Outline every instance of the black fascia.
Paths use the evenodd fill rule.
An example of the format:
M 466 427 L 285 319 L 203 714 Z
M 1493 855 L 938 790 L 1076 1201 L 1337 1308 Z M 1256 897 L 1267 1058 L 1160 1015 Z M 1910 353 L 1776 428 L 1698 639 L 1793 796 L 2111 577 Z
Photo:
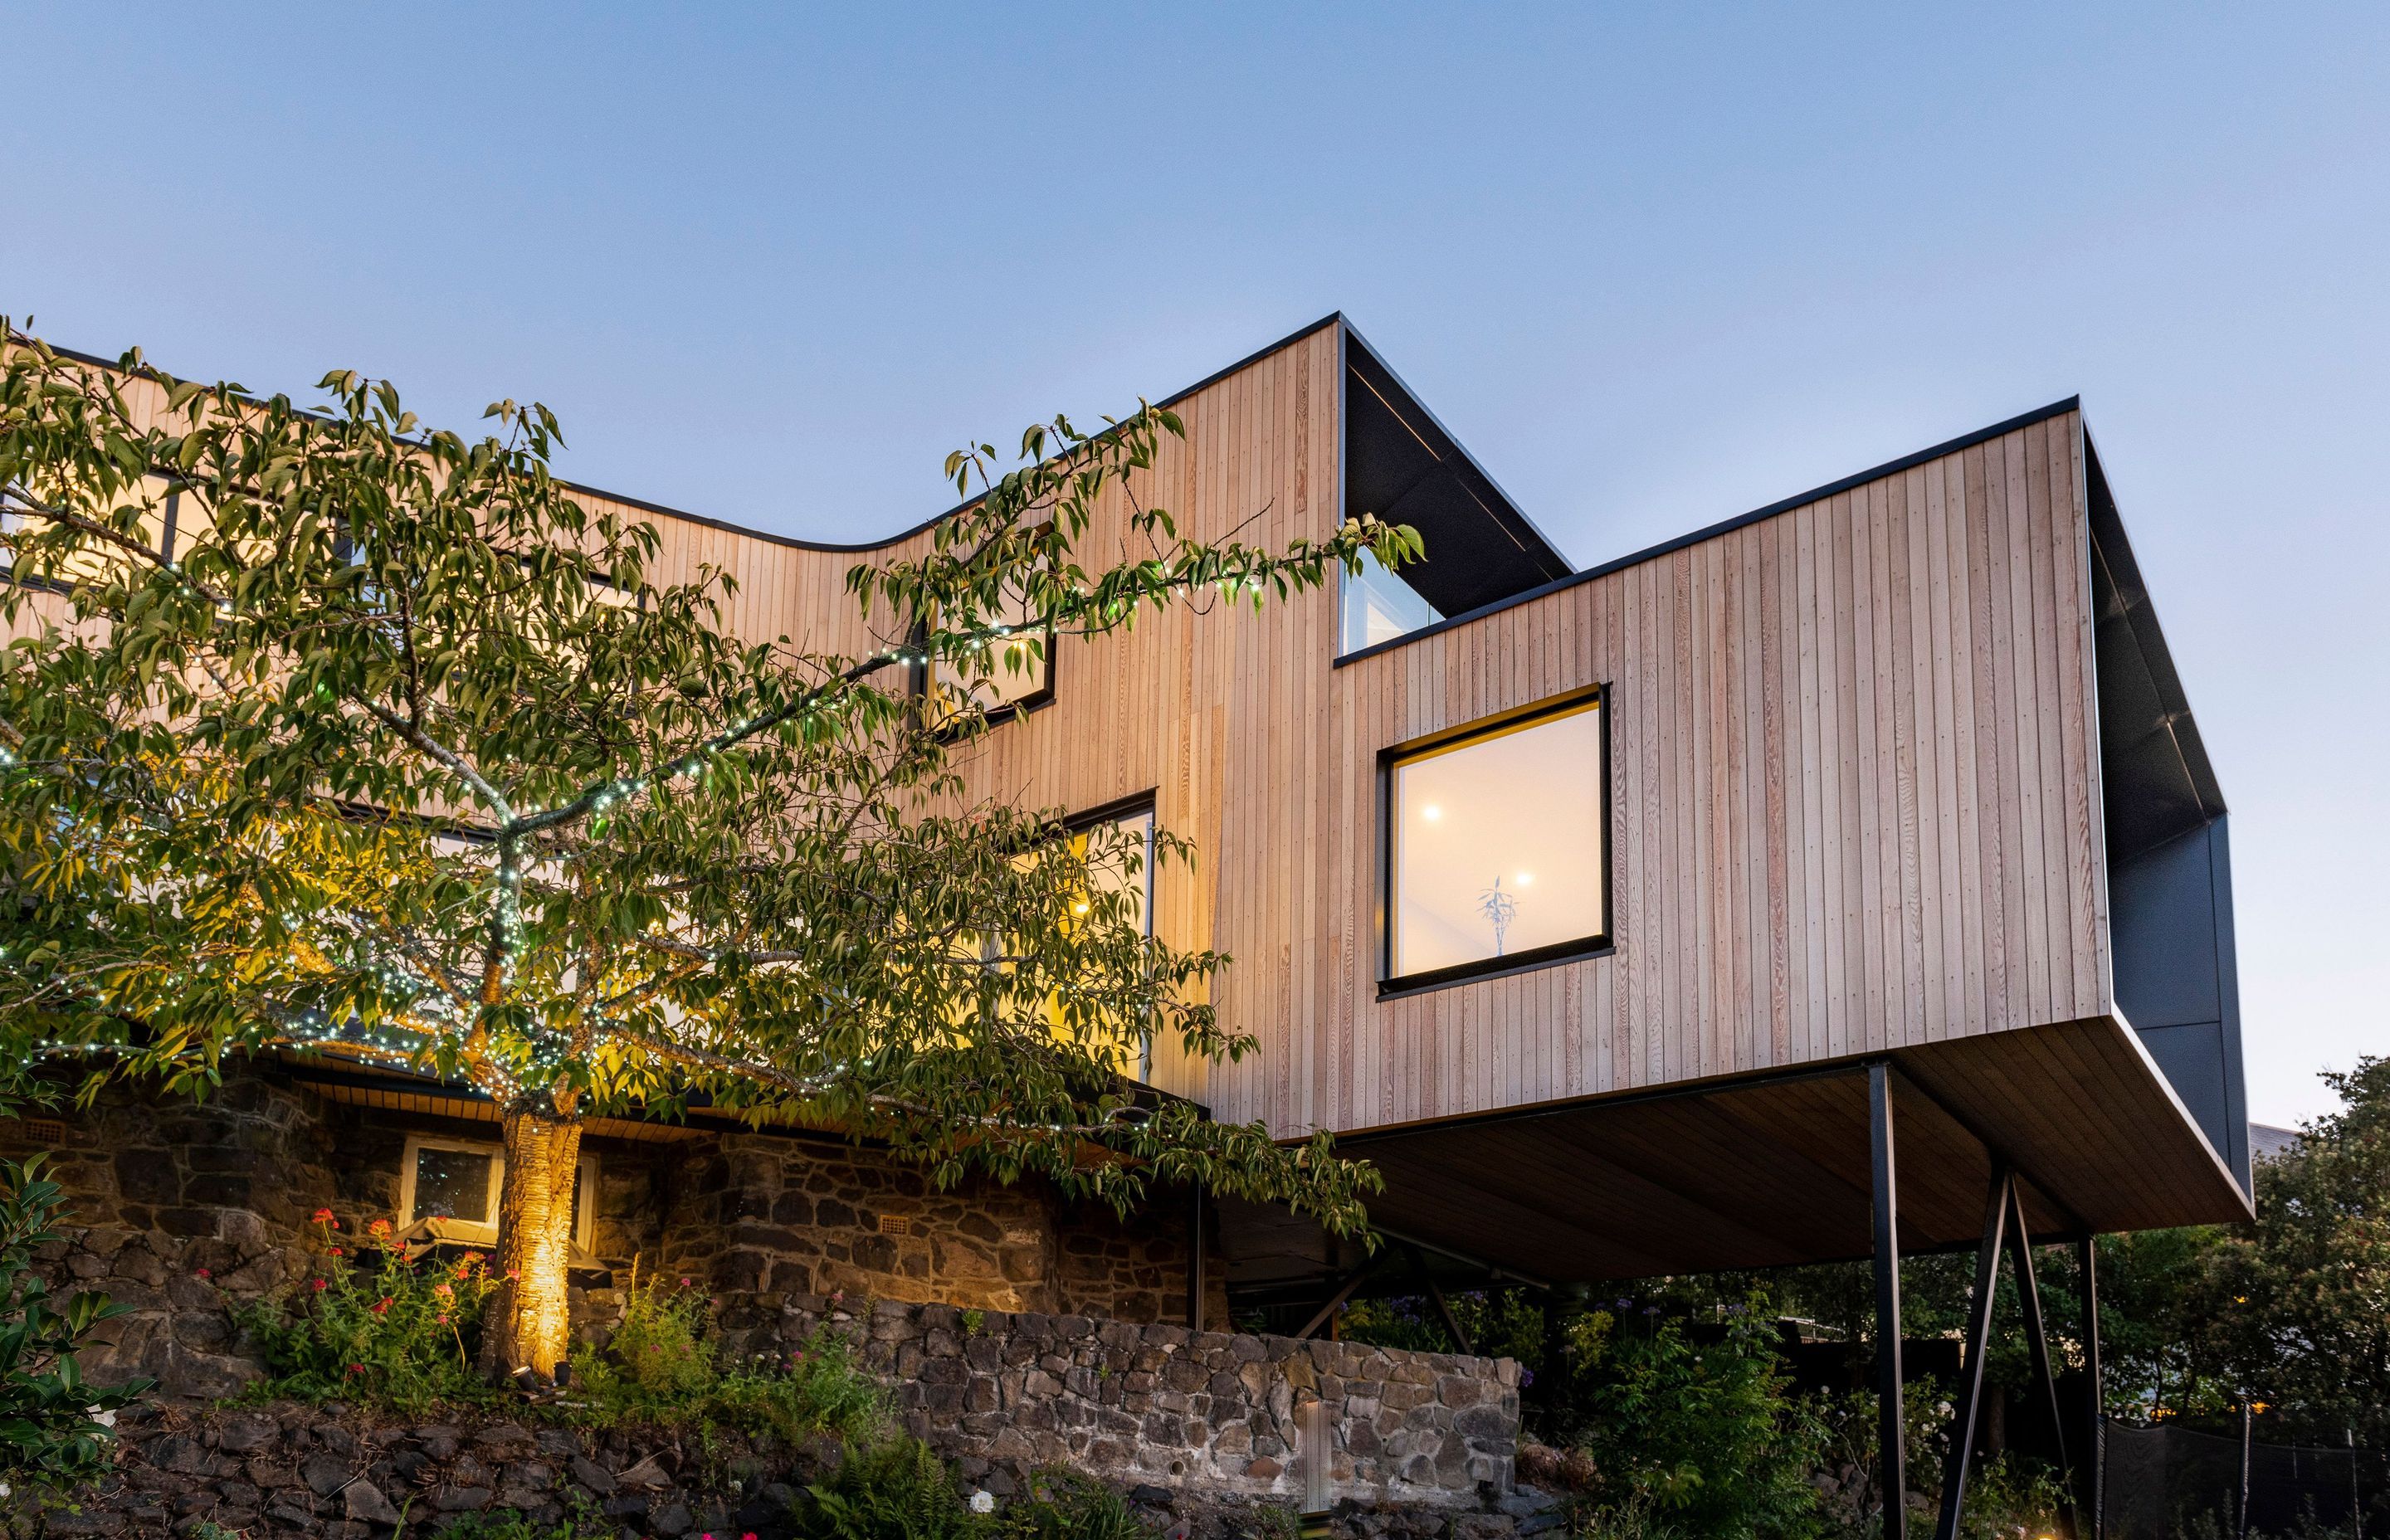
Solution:
M 1420 529 L 1426 547 L 1422 560 L 1401 576 L 1443 614 L 1475 610 L 1572 573 L 1574 566 L 1347 321 L 1343 329 L 1344 375 L 1340 463 L 1343 517 L 1366 513 Z
M 2198 828 L 2228 811 L 2223 795 L 2088 430 L 2084 434 L 2099 721 L 2110 860 L 2127 859 Z
M 1483 607 L 1336 658 L 1331 665 L 1338 668 L 1410 645 L 1501 611 L 1641 564 L 1734 531 L 2077 409 L 2080 397 L 2071 396 L 2044 406 L 1828 483 L 1578 571 Z

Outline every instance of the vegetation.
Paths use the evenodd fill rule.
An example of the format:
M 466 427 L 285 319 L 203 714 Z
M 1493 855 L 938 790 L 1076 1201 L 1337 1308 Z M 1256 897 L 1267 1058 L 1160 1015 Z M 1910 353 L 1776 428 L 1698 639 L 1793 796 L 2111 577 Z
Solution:
M 658 1278 L 630 1290 L 623 1318 L 605 1349 L 585 1344 L 572 1354 L 573 1416 L 598 1426 L 644 1425 L 706 1431 L 724 1427 L 792 1445 L 812 1435 L 828 1433 L 856 1448 L 881 1440 L 891 1423 L 886 1391 L 857 1363 L 852 1340 L 825 1323 L 788 1359 L 726 1363 L 709 1326 L 710 1303 L 686 1278 L 670 1287 Z
M 105 1471 L 112 1457 L 114 1413 L 149 1387 L 145 1380 L 105 1390 L 83 1381 L 76 1353 L 96 1326 L 125 1312 L 104 1292 L 89 1291 L 55 1299 L 32 1262 L 34 1251 L 56 1239 L 66 1208 L 61 1187 L 42 1174 L 45 1157 L 36 1154 L 22 1161 L 0 1161 L 0 1482 L 9 1487 L 48 1490 L 67 1487 Z
M 237 1310 L 238 1322 L 257 1344 L 268 1372 L 250 1392 L 257 1399 L 346 1400 L 418 1416 L 443 1405 L 486 1402 L 497 1393 L 477 1369 L 475 1348 L 485 1302 L 495 1289 L 484 1252 L 468 1251 L 451 1261 L 416 1253 L 392 1238 L 388 1221 L 375 1221 L 362 1248 L 342 1239 L 330 1210 L 315 1214 L 319 1240 L 316 1265 L 308 1277 L 279 1299 L 254 1302 Z
M 1252 1044 L 1214 1016 L 1207 985 L 1227 958 L 1146 935 L 1136 908 L 1144 841 L 1067 829 L 1057 811 L 970 793 L 956 768 L 1000 682 L 1063 645 L 1173 608 L 1259 603 L 1419 549 L 1415 533 L 1368 520 L 1276 549 L 1190 534 L 1145 497 L 1174 414 L 1146 405 L 1092 433 L 1060 418 L 1025 432 L 1015 469 L 983 443 L 950 456 L 945 473 L 972 502 L 906 555 L 849 572 L 863 645 L 838 652 L 731 631 L 728 574 L 661 575 L 657 530 L 588 507 L 550 470 L 561 429 L 545 406 L 494 404 L 491 437 L 425 430 L 388 382 L 329 373 L 322 411 L 163 376 L 131 352 L 113 373 L 68 359 L 0 326 L 0 620 L 23 632 L 0 656 L 0 859 L 9 931 L 0 959 L 0 1047 L 8 1059 L 100 1066 L 204 1093 L 227 1053 L 288 1046 L 403 1062 L 469 1082 L 502 1106 L 507 1159 L 484 1368 L 551 1368 L 566 1354 L 570 1199 L 583 1119 L 607 1110 L 670 1111 L 693 1094 L 757 1121 L 792 1116 L 882 1140 L 948 1183 L 973 1170 L 1130 1207 L 1158 1182 L 1289 1204 L 1344 1234 L 1360 1229 L 1371 1174 L 1317 1141 L 1293 1149 L 1179 1103 L 1140 1103 L 1119 1072 L 1156 1039 L 1201 1060 L 1240 1057 Z M 125 389 L 132 379 L 165 393 L 154 417 Z M 1155 859 L 1190 860 L 1186 841 L 1162 830 Z M 932 706 L 915 690 L 924 674 L 948 681 Z
M 1730 1535 L 1794 1540 L 1818 1533 L 1818 1493 L 1811 1481 L 1821 1462 L 1827 1431 L 1815 1405 L 1792 1393 L 1777 1354 L 1771 1318 L 1763 1318 L 1764 1295 L 1741 1303 L 1721 1337 L 1696 1341 L 1679 1320 L 1587 1312 L 1571 1324 L 1569 1368 L 1574 1383 L 1550 1432 L 1590 1457 L 1591 1472 L 1581 1506 L 1588 1516 L 1616 1525 L 1699 1535 Z

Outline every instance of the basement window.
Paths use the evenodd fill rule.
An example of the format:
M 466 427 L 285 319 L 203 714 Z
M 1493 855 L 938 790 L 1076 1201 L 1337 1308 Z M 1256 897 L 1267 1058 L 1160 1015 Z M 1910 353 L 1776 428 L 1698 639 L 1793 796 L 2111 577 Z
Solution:
M 1385 930 L 1381 989 L 1406 990 L 1563 960 L 1609 945 L 1606 736 L 1601 695 L 1590 693 L 1547 703 L 1390 751 L 1384 757 Z
M 484 1247 L 495 1246 L 506 1166 L 502 1145 L 430 1136 L 409 1136 L 404 1149 L 399 1202 L 400 1234 L 409 1240 L 432 1243 L 448 1242 Z M 574 1183 L 572 1244 L 585 1251 L 593 1234 L 598 1161 L 594 1154 L 581 1156 Z

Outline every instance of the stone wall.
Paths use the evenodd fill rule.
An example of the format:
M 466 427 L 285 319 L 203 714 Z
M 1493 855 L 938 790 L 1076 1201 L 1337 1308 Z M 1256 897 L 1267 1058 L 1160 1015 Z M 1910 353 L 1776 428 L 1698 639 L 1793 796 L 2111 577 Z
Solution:
M 253 1540 L 423 1540 L 471 1515 L 519 1516 L 542 1526 L 571 1518 L 623 1540 L 695 1540 L 700 1534 L 799 1540 L 799 1490 L 841 1457 L 835 1445 L 761 1452 L 731 1434 L 702 1452 L 665 1434 L 599 1433 L 499 1417 L 415 1424 L 283 1404 L 209 1411 L 152 1407 L 128 1410 L 120 1420 L 121 1457 L 113 1476 L 36 1520 L 27 1494 L 11 1500 L 19 1533 L 148 1539 L 193 1534 L 205 1521 Z M 1559 1520 L 1548 1502 L 1527 1492 L 1463 1502 L 1340 1502 L 1327 1531 L 1336 1540 L 1512 1540 L 1553 1532 Z M 1127 1486 L 1137 1510 L 1171 1540 L 1248 1540 L 1287 1534 L 1284 1499 L 1137 1484 Z
M 301 1275 L 308 1257 L 308 1215 L 334 1198 L 333 1149 L 312 1096 L 253 1077 L 239 1077 L 201 1106 L 112 1090 L 89 1110 L 22 1122 L 0 1121 L 0 1153 L 19 1159 L 38 1149 L 50 1152 L 49 1171 L 72 1203 L 68 1224 L 39 1259 L 62 1289 L 104 1290 L 131 1314 L 103 1325 L 81 1360 L 86 1374 L 104 1384 L 148 1375 L 171 1396 L 211 1397 L 231 1394 L 256 1373 L 237 1340 L 225 1302 L 270 1293 Z
M 731 1132 L 673 1144 L 587 1137 L 599 1170 L 590 1266 L 572 1273 L 575 1330 L 600 1339 L 618 1318 L 635 1257 L 655 1273 L 701 1278 L 736 1331 L 771 1327 L 789 1298 L 836 1294 L 1006 1311 L 1074 1312 L 1132 1321 L 1181 1320 L 1189 1240 L 1183 1207 L 1170 1197 L 1124 1222 L 1102 1205 L 1073 1205 L 1034 1181 L 933 1191 L 917 1170 L 832 1139 Z M 230 1395 L 259 1368 L 233 1325 L 233 1307 L 293 1285 L 315 1262 L 315 1212 L 328 1208 L 349 1237 L 394 1213 L 406 1136 L 415 1132 L 495 1143 L 495 1124 L 338 1103 L 266 1066 L 233 1071 L 205 1103 L 112 1085 L 91 1109 L 0 1125 L 0 1155 L 47 1150 L 72 1210 L 43 1262 L 58 1285 L 106 1290 L 133 1312 L 103 1327 L 84 1367 L 101 1383 L 148 1375 L 174 1397 Z M 1227 1300 L 1215 1265 L 1206 1318 L 1225 1325 Z
M 681 1158 L 674 1170 L 662 1262 L 671 1273 L 700 1277 L 752 1324 L 767 1322 L 788 1298 L 836 1294 L 1001 1311 L 1073 1312 L 1136 1322 L 1184 1321 L 1189 1236 L 1183 1201 L 1169 1194 L 1125 1221 L 1101 1204 L 1071 1203 L 1034 1180 L 1006 1187 L 977 1180 L 946 1191 L 934 1190 L 919 1172 L 834 1140 L 730 1133 Z M 1226 1323 L 1224 1269 L 1214 1266 L 1206 1320 Z
M 1511 1491 L 1520 1423 L 1519 1367 L 1512 1361 L 1096 1320 L 1084 1315 L 983 1313 L 882 1302 L 858 1318 L 822 1299 L 792 1299 L 782 1312 L 777 1344 L 790 1349 L 821 1324 L 863 1336 L 867 1364 L 895 1384 L 909 1426 L 990 1490 L 1007 1496 L 1036 1468 L 1063 1465 L 1124 1482 L 1217 1494 L 1300 1497 L 1310 1460 L 1327 1458 L 1331 1496 L 1359 1502 L 1468 1505 Z M 1304 1406 L 1322 1404 L 1329 1447 L 1305 1447 Z

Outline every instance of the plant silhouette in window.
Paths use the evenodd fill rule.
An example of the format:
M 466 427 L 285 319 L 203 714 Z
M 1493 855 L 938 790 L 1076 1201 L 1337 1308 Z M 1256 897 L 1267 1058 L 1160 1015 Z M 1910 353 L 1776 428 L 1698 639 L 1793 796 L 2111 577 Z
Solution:
M 1478 908 L 1489 921 L 1495 935 L 1495 956 L 1503 956 L 1506 933 L 1516 915 L 1518 905 L 1517 896 L 1503 890 L 1501 878 L 1497 875 L 1491 887 L 1479 894 Z

